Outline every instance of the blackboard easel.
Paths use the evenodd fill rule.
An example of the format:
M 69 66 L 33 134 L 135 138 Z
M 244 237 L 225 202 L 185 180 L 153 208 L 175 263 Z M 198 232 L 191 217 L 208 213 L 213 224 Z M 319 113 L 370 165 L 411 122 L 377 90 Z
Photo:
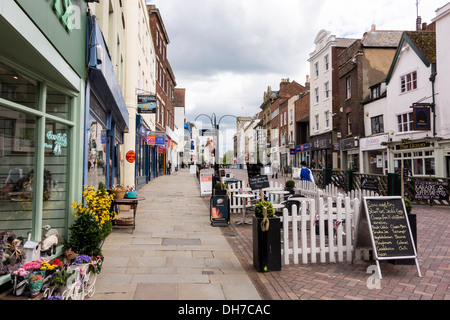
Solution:
M 406 215 L 406 210 L 402 196 L 394 196 L 392 197 L 363 197 L 362 210 L 356 223 L 355 238 L 355 244 L 353 254 L 353 261 L 354 263 L 356 249 L 367 248 L 372 248 L 376 262 L 379 276 L 382 279 L 379 261 L 382 260 L 405 259 L 415 259 L 419 276 L 422 278 L 417 258 L 417 253 L 408 219 Z

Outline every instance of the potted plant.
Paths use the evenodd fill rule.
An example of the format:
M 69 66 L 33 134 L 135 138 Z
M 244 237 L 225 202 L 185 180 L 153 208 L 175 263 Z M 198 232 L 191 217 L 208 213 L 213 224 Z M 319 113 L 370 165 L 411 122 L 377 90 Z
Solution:
M 101 247 L 105 238 L 112 232 L 112 221 L 116 219 L 116 213 L 111 210 L 112 197 L 103 187 L 96 190 L 90 186 L 85 186 L 83 194 L 84 203 L 73 203 L 72 207 L 75 211 L 76 221 L 69 227 L 70 235 L 69 240 L 65 242 L 64 247 L 67 249 L 71 248 L 74 252 L 91 256 L 101 255 Z
M 275 211 L 271 202 L 267 201 L 260 201 L 255 207 L 255 214 L 253 217 L 253 226 L 252 230 L 253 236 L 253 260 L 254 266 L 259 272 L 276 271 L 281 271 L 281 225 L 280 218 L 275 215 Z
M 226 185 L 223 183 L 218 182 L 214 187 L 213 192 L 213 196 L 222 196 L 227 195 L 227 190 L 228 192 Z

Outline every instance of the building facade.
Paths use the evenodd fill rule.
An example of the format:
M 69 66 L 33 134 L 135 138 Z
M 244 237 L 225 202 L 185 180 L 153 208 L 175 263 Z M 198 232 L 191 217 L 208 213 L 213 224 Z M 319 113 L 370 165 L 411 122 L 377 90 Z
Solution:
M 74 1 L 72 20 L 64 18 L 64 13 L 69 9 L 63 3 L 43 1 L 5 0 L 0 7 L 0 39 L 3 44 L 0 48 L 0 234 L 7 230 L 13 232 L 25 243 L 30 232 L 30 240 L 40 241 L 42 237 L 42 227 L 48 225 L 57 230 L 64 240 L 68 235 L 68 228 L 74 220 L 74 215 L 69 203 L 80 201 L 83 182 L 83 137 L 79 133 L 84 131 L 85 103 L 86 1 Z M 1 268 L 0 285 L 11 280 L 8 272 Z M 60 243 L 55 256 L 62 254 L 62 243 Z
M 310 65 L 310 135 L 311 157 L 318 167 L 323 167 L 336 168 L 340 166 L 339 155 L 339 149 L 336 145 L 337 141 L 337 129 L 340 125 L 333 117 L 339 113 L 339 90 L 338 55 L 356 40 L 354 39 L 339 38 L 325 30 L 320 30 L 317 35 L 314 42 L 315 46 L 315 50 L 310 55 L 308 61 Z
M 361 40 L 357 40 L 338 56 L 339 66 L 339 101 L 340 111 L 337 115 L 336 118 L 340 124 L 340 160 L 342 170 L 352 169 L 361 172 L 360 161 L 360 139 L 365 138 L 364 117 L 371 117 L 373 122 L 381 121 L 380 127 L 382 124 L 382 117 L 375 118 L 368 113 L 364 113 L 363 102 L 378 97 L 380 94 L 378 84 L 385 79 L 393 60 L 402 32 L 403 31 L 389 31 L 377 30 L 373 24 L 371 30 L 365 33 Z M 374 126 L 374 135 L 379 133 Z

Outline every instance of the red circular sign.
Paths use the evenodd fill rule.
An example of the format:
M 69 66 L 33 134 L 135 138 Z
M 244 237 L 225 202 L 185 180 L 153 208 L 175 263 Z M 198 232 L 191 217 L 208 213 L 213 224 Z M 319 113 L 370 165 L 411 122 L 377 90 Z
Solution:
M 126 155 L 126 160 L 130 163 L 134 163 L 135 159 L 135 152 L 131 150 L 132 151 L 128 151 Z

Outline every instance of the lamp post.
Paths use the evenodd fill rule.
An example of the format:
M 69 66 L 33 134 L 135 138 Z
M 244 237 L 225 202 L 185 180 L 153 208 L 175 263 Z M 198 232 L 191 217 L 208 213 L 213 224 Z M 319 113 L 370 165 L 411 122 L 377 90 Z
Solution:
M 205 116 L 210 119 L 211 124 L 214 130 L 214 136 L 216 144 L 215 147 L 214 151 L 215 159 L 215 164 L 219 165 L 219 149 L 218 151 L 219 145 L 219 128 L 221 120 L 225 117 L 229 116 L 233 117 L 237 119 L 237 117 L 233 115 L 225 115 L 220 118 L 218 122 L 215 113 L 213 113 L 211 117 L 205 114 L 200 114 L 195 118 L 194 122 L 201 116 Z

